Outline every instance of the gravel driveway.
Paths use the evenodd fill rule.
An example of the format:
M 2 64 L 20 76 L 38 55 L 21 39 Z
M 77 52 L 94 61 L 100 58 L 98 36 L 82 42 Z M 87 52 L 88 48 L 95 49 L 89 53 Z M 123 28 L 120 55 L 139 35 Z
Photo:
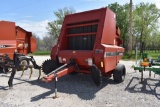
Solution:
M 37 81 L 38 74 L 38 70 L 34 70 L 33 74 L 31 79 L 29 79 L 29 70 L 25 71 L 24 76 L 20 79 L 21 71 L 18 71 L 13 82 L 14 84 L 14 89 L 10 90 L 8 88 L 8 84 L 7 84 L 10 74 L 6 74 L 0 73 L 0 107 L 130 107 L 160 107 L 160 76 L 156 74 L 155 79 L 153 72 L 151 78 L 148 78 L 148 70 L 144 74 L 145 79 L 143 84 L 140 84 L 140 73 L 137 71 L 136 73 L 131 66 L 135 63 L 132 61 L 119 61 L 126 66 L 127 73 L 125 81 L 123 83 L 117 84 L 114 82 L 112 78 L 108 79 L 103 77 L 103 83 L 101 87 L 96 87 L 91 78 L 91 75 L 86 74 L 68 75 L 61 77 L 58 81 L 58 94 L 59 98 L 55 99 L 51 98 L 54 96 L 54 82 L 50 83 L 44 83 L 40 81 Z M 34 56 L 35 59 L 40 66 L 43 61 L 50 56 Z

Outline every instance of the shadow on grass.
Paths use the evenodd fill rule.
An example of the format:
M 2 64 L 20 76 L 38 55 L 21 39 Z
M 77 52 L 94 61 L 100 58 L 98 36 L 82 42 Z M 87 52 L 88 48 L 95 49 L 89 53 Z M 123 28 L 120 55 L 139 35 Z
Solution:
M 156 98 L 160 100 L 160 89 L 159 91 L 160 87 L 160 80 L 148 78 L 144 79 L 142 83 L 140 83 L 140 79 L 137 77 L 133 77 L 130 81 L 125 89 L 127 91 L 131 93 L 139 93 L 150 94 L 156 96 Z

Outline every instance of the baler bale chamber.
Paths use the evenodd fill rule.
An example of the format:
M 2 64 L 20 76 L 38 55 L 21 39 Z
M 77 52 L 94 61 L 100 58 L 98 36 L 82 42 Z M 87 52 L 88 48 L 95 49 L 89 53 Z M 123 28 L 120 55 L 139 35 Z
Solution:
M 83 12 L 67 15 L 65 16 L 64 20 L 58 40 L 57 45 L 56 45 L 52 48 L 51 55 L 51 59 L 46 61 L 42 64 L 42 68 L 44 73 L 49 74 L 42 79 L 47 82 L 48 82 L 54 79 L 55 77 L 55 73 L 60 77 L 67 74 L 75 72 L 86 73 L 91 73 L 94 81 L 97 86 L 101 85 L 102 81 L 102 76 L 111 77 L 113 73 L 113 77 L 116 82 L 121 82 L 124 80 L 126 73 L 125 65 L 119 64 L 119 61 L 122 57 L 124 52 L 124 48 L 120 47 L 120 44 L 122 44 L 122 42 L 120 38 L 120 31 L 118 27 L 116 25 L 116 16 L 114 12 L 113 12 L 108 8 L 102 8 L 100 9 L 99 9 Z M 64 65 L 65 64 L 67 65 L 61 68 L 64 68 L 62 69 L 57 68 L 60 67 Z

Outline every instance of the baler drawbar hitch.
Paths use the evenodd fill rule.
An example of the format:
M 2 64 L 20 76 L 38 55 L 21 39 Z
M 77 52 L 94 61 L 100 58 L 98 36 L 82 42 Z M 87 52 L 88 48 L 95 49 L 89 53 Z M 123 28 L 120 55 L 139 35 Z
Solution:
M 57 85 L 58 77 L 60 77 L 74 71 L 75 66 L 77 66 L 77 64 L 76 64 L 74 59 L 71 59 L 69 62 L 59 67 L 48 74 L 42 78 L 42 81 L 45 82 L 51 82 L 54 78 L 55 80 L 55 96 L 52 98 L 58 98 L 57 93 Z

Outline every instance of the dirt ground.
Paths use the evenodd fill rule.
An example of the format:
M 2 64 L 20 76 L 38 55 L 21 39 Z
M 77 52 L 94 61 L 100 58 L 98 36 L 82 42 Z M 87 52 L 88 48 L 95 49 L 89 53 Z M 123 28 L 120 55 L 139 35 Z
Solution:
M 67 75 L 58 79 L 58 98 L 53 100 L 54 92 L 54 82 L 50 83 L 44 83 L 37 80 L 38 76 L 38 70 L 34 70 L 33 74 L 31 79 L 28 79 L 30 71 L 29 70 L 25 71 L 24 76 L 20 79 L 21 71 L 18 71 L 13 82 L 14 86 L 12 90 L 9 90 L 8 84 L 7 84 L 10 74 L 0 73 L 0 107 L 130 107 L 159 107 L 160 103 L 160 76 L 156 74 L 155 79 L 153 72 L 151 78 L 148 77 L 148 70 L 144 74 L 144 81 L 142 85 L 140 82 L 140 78 L 141 74 L 137 71 L 136 73 L 131 66 L 135 63 L 132 61 L 119 61 L 126 66 L 127 74 L 124 82 L 119 84 L 115 83 L 112 78 L 108 79 L 104 77 L 103 80 L 102 86 L 98 87 L 94 84 L 92 80 L 91 75 L 87 74 Z M 35 59 L 40 66 L 43 61 L 50 56 L 35 56 Z

